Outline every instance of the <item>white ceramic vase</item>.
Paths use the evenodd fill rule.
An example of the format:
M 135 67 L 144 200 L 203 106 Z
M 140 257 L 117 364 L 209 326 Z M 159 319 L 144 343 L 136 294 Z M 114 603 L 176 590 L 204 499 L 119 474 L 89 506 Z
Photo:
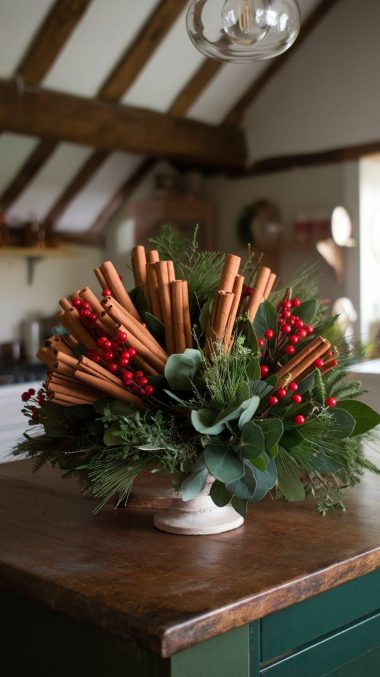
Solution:
M 171 500 L 170 505 L 162 509 L 154 515 L 154 524 L 156 528 L 169 533 L 187 535 L 205 535 L 226 532 L 240 527 L 244 522 L 244 518 L 236 512 L 232 506 L 219 507 L 215 505 L 209 493 L 213 478 L 209 475 L 204 489 L 200 495 L 193 499 L 185 502 L 173 487 L 167 489 L 167 495 Z

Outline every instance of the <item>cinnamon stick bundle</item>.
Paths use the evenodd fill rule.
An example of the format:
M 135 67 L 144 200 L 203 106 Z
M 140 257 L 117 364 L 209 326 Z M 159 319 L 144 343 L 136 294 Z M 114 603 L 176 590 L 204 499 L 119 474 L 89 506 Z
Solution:
M 94 376 L 78 369 L 79 370 L 75 370 L 75 375 L 80 381 L 97 389 L 113 398 L 128 402 L 137 408 L 142 409 L 146 409 L 147 407 L 146 403 L 139 397 L 127 391 L 122 387 L 104 380 L 97 376 Z
M 277 386 L 281 387 L 286 384 L 291 380 L 295 380 L 304 374 L 309 368 L 313 366 L 316 360 L 320 358 L 330 349 L 331 345 L 329 341 L 322 337 L 317 337 L 304 348 L 279 370 L 274 374 L 277 378 Z
M 82 324 L 80 318 L 78 311 L 74 308 L 69 309 L 58 313 L 57 317 L 62 325 L 81 343 L 88 349 L 96 349 L 97 345 L 94 339 L 85 328 Z

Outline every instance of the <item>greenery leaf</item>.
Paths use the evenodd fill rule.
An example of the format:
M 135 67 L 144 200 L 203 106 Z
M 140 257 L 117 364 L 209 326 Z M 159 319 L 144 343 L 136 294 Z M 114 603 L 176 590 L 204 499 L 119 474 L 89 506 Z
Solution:
M 356 424 L 351 435 L 354 436 L 363 434 L 380 424 L 380 414 L 378 413 L 365 403 L 352 400 L 344 400 L 339 402 L 338 406 L 332 411 L 336 411 L 338 408 L 347 412 L 355 419 Z
M 230 503 L 232 496 L 224 484 L 218 480 L 215 480 L 212 485 L 210 491 L 210 496 L 215 504 L 219 507 L 223 507 L 229 503 Z
M 257 409 L 260 403 L 260 399 L 258 396 L 254 396 L 242 403 L 241 406 L 243 410 L 240 416 L 238 424 L 240 429 L 248 422 L 251 420 Z
M 278 480 L 278 486 L 280 491 L 287 500 L 291 502 L 299 501 L 305 499 L 305 491 L 302 483 L 299 477 L 299 472 L 294 464 L 290 461 L 285 461 L 280 454 L 277 460 Z M 286 455 L 288 453 L 284 450 L 282 450 L 282 454 Z
M 149 312 L 143 313 L 143 318 L 146 324 L 148 329 L 161 346 L 165 346 L 165 331 L 163 323 L 156 317 Z
M 218 435 L 224 430 L 225 426 L 225 422 L 223 421 L 215 424 L 215 413 L 213 410 L 205 409 L 201 409 L 199 410 L 193 410 L 191 413 L 191 421 L 193 426 L 196 430 L 202 434 L 213 435 Z
M 318 305 L 316 300 L 310 300 L 305 302 L 304 302 L 298 307 L 292 309 L 292 314 L 293 314 L 303 320 L 304 322 L 308 323 L 312 321 L 316 313 Z
M 144 291 L 142 287 L 136 287 L 128 293 L 133 303 L 141 317 L 144 317 L 144 315 L 148 310 L 148 305 L 146 297 Z
M 258 353 L 258 349 L 259 351 L 257 336 L 255 332 L 251 322 L 247 316 L 245 316 L 239 320 L 238 326 L 238 330 L 241 335 L 245 337 L 245 346 L 255 353 Z
M 343 408 L 337 407 L 330 410 L 331 415 L 334 419 L 334 429 L 332 433 L 335 437 L 339 439 L 343 439 L 350 436 L 354 434 L 354 431 L 356 427 L 356 421 L 354 417 L 347 411 Z
M 233 451 L 231 447 L 228 443 L 220 442 L 213 442 L 205 447 L 204 454 L 204 458 L 208 469 L 215 479 L 217 479 L 226 484 L 228 484 L 238 479 L 244 475 L 244 464 Z
M 250 460 L 255 459 L 262 454 L 265 448 L 264 439 L 264 435 L 260 427 L 250 420 L 242 426 L 239 448 L 239 452 L 246 458 Z
M 315 370 L 308 375 L 300 381 L 298 383 L 298 388 L 297 393 L 303 395 L 308 392 L 312 390 L 314 384 L 315 374 Z
M 260 470 L 252 464 L 252 471 L 256 481 L 256 489 L 254 494 L 250 501 L 251 502 L 257 502 L 263 499 L 266 495 L 276 484 L 278 477 L 277 468 L 273 458 L 270 458 L 264 450 L 263 455 L 265 463 L 265 470 Z M 246 464 L 250 465 L 249 460 Z
M 236 497 L 233 497 L 231 501 L 232 506 L 238 514 L 239 514 L 244 518 L 246 517 L 247 511 L 247 502 L 246 500 L 242 500 Z
M 184 353 L 180 354 L 171 354 L 165 366 L 165 377 L 170 386 L 173 390 L 192 390 L 192 384 L 195 378 L 198 369 L 202 361 L 202 356 L 199 350 L 191 349 L 186 349 Z
M 105 431 L 103 439 L 105 446 L 116 446 L 122 444 L 123 441 L 120 427 L 118 423 L 114 423 Z
M 183 501 L 188 501 L 200 494 L 203 490 L 205 486 L 207 478 L 209 473 L 207 468 L 202 457 L 198 462 L 193 472 L 189 476 L 185 478 L 181 485 L 181 497 Z
M 264 337 L 266 329 L 272 329 L 276 336 L 278 328 L 278 317 L 277 312 L 273 305 L 268 301 L 263 301 L 259 306 L 253 325 L 254 330 L 257 337 L 262 338 Z
M 253 465 L 246 463 L 243 477 L 231 483 L 227 484 L 227 489 L 233 496 L 244 500 L 248 500 L 253 498 L 256 490 L 256 479 L 253 470 Z
M 203 306 L 199 316 L 199 324 L 202 332 L 204 333 L 206 330 L 209 318 L 210 318 L 211 310 L 211 305 L 209 301 L 207 301 Z
M 265 446 L 266 450 L 268 451 L 277 444 L 280 440 L 282 436 L 284 431 L 284 427 L 282 421 L 278 418 L 269 418 L 265 419 L 256 421 L 257 425 L 261 428 L 264 436 Z

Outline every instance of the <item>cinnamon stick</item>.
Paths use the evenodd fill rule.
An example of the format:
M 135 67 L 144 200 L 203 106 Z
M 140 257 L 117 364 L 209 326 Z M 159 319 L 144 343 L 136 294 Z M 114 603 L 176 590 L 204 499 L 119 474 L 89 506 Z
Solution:
M 116 384 L 117 385 L 122 385 L 120 378 L 110 372 L 100 364 L 94 362 L 88 358 L 86 356 L 82 355 L 78 362 L 77 368 L 94 374 L 98 376 L 98 377 Z
M 53 392 L 49 394 L 49 399 L 53 401 L 53 402 L 62 406 L 76 406 L 80 405 L 93 404 L 90 402 L 86 399 L 82 397 L 78 397 L 71 395 L 66 395 L 59 393 Z
M 147 263 L 155 263 L 159 261 L 159 254 L 157 250 L 148 250 L 147 254 L 146 255 L 147 259 Z
M 77 384 L 68 383 L 67 385 L 58 384 L 51 380 L 47 384 L 47 389 L 48 393 L 52 392 L 61 394 L 85 399 L 90 402 L 94 402 L 102 398 L 103 394 L 99 391 L 97 391 L 91 387 L 85 386 L 77 381 Z
M 326 346 L 326 345 L 330 346 L 329 342 L 325 339 L 319 336 L 311 341 L 295 355 L 282 367 L 275 373 L 278 378 L 282 376 L 286 373 L 294 370 L 298 365 L 298 364 L 303 362 L 308 356 L 321 346 Z M 324 350 L 329 349 L 325 347 Z
M 193 348 L 193 341 L 191 327 L 190 309 L 189 302 L 188 284 L 187 281 L 182 281 L 182 289 L 183 307 L 184 327 L 186 348 Z
M 183 303 L 182 280 L 175 280 L 170 283 L 171 299 L 172 315 L 175 347 L 176 353 L 183 353 L 186 348 L 186 344 L 184 324 L 184 307 Z
M 232 304 L 234 300 L 234 295 L 232 292 L 220 291 L 218 293 L 219 298 L 218 303 L 218 308 L 213 329 L 215 336 L 215 338 L 221 341 L 224 339 L 228 320 L 231 310 Z
M 138 322 L 125 310 L 119 306 L 115 300 L 111 297 L 104 306 L 105 310 L 116 323 L 123 324 L 127 328 L 127 333 L 131 333 L 144 345 L 153 352 L 165 363 L 166 363 L 168 356 L 162 347 L 145 326 Z
M 44 347 L 45 348 L 40 348 L 36 354 L 37 358 L 44 364 L 49 368 L 53 368 L 56 358 L 55 356 L 48 348 Z
M 272 291 L 277 278 L 276 274 L 272 273 L 271 272 L 266 286 L 263 294 L 264 300 L 268 299 Z
M 64 320 L 66 324 L 70 329 L 70 333 L 74 335 L 74 337 L 88 349 L 96 349 L 97 345 L 94 339 L 85 328 L 82 324 L 80 318 L 78 311 L 74 307 L 69 310 L 64 311 Z
M 163 373 L 164 371 L 166 360 L 165 361 L 143 342 L 135 335 L 133 325 L 128 324 L 124 324 L 123 320 L 116 308 L 111 306 L 107 308 L 107 312 L 114 318 L 116 322 L 120 324 L 128 334 L 128 343 L 141 355 L 143 359 L 157 369 L 159 373 Z
M 136 354 L 136 355 L 133 359 L 137 366 L 144 371 L 145 374 L 150 375 L 158 375 L 159 373 L 156 369 L 149 364 L 138 354 Z M 126 327 L 122 325 L 118 324 L 116 329 L 120 329 L 122 331 L 127 331 Z
M 107 282 L 105 277 L 103 273 L 99 267 L 98 267 L 94 269 L 94 271 L 95 275 L 102 289 L 103 290 L 107 288 Z
M 75 375 L 79 380 L 103 392 L 113 398 L 128 402 L 139 409 L 145 409 L 148 407 L 143 400 L 122 388 L 112 383 L 105 381 L 98 377 L 91 375 L 79 370 L 76 370 Z
M 107 285 L 112 292 L 112 294 L 124 308 L 138 320 L 142 320 L 141 319 L 126 290 L 112 262 L 110 261 L 105 261 L 100 267 L 100 269 L 106 279 Z
M 158 286 L 157 273 L 155 267 L 155 263 L 153 262 L 147 264 L 146 268 L 147 282 L 147 288 L 149 308 L 151 313 L 161 321 L 162 321 L 162 314 L 159 293 Z
M 162 315 L 162 319 L 165 329 L 165 341 L 166 349 L 169 355 L 175 352 L 176 348 L 175 343 L 170 291 L 169 270 L 167 261 L 160 261 L 155 264 L 155 268 L 157 273 L 158 288 Z
M 240 275 L 236 275 L 235 279 L 232 292 L 234 295 L 233 301 L 231 309 L 226 327 L 224 343 L 228 350 L 232 347 L 231 340 L 233 330 L 240 304 L 241 298 L 244 282 L 244 276 Z
M 70 310 L 72 307 L 72 305 L 69 300 L 65 297 L 64 297 L 60 299 L 59 300 L 58 302 L 59 304 L 63 310 Z
M 257 274 L 254 287 L 252 292 L 249 298 L 247 308 L 247 313 L 249 318 L 252 323 L 256 316 L 259 306 L 263 300 L 264 296 L 264 292 L 268 283 L 271 272 L 270 268 L 262 266 L 259 270 Z
M 238 275 L 241 261 L 241 257 L 232 254 L 228 254 L 225 258 L 219 286 L 219 291 L 232 292 L 233 287 L 236 275 Z
M 135 285 L 142 287 L 144 290 L 146 286 L 146 265 L 147 261 L 146 256 L 145 247 L 141 245 L 133 247 L 132 256 L 132 264 L 134 273 Z

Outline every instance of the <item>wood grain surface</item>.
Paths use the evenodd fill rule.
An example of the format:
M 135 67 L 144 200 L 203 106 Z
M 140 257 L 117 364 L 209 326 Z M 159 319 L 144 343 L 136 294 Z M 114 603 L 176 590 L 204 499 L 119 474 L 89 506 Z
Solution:
M 159 532 L 153 528 L 151 511 L 130 509 L 114 511 L 111 505 L 95 518 L 92 514 L 93 502 L 80 496 L 75 481 L 62 481 L 57 472 L 47 468 L 32 476 L 29 461 L 0 465 L 0 584 L 81 620 L 90 622 L 118 637 L 166 657 L 197 643 L 286 607 L 374 570 L 380 566 L 380 479 L 366 476 L 361 485 L 348 492 L 346 513 L 334 512 L 324 518 L 318 515 L 311 503 L 289 504 L 268 498 L 252 508 L 244 526 L 236 531 L 207 537 L 176 536 Z

